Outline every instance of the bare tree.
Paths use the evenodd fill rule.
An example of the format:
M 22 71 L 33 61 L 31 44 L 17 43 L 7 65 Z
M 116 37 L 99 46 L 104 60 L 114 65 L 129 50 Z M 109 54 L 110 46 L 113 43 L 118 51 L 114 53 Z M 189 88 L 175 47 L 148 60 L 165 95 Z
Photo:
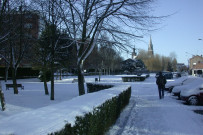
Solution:
M 2 90 L 1 81 L 0 84 L 0 99 L 2 110 L 3 112 L 5 109 L 5 101 L 4 94 Z
M 50 67 L 51 75 L 51 90 L 50 99 L 53 100 L 54 100 L 54 77 L 55 67 L 55 63 L 58 63 L 60 58 L 58 57 L 59 55 L 59 53 L 62 54 L 62 52 L 60 52 L 64 49 L 61 49 L 66 43 L 61 44 L 61 43 L 63 39 L 61 38 L 65 38 L 62 32 L 63 27 L 61 23 L 61 16 L 59 10 L 59 5 L 61 5 L 60 1 L 54 0 L 42 0 L 40 1 L 36 0 L 32 0 L 31 2 L 32 8 L 41 12 L 41 16 L 44 22 L 45 22 L 45 26 L 49 29 L 46 29 L 46 36 L 49 36 L 45 38 L 42 40 L 46 39 L 47 40 L 42 42 L 46 42 L 44 45 L 43 49 L 46 50 L 47 53 L 45 54 L 48 59 L 46 60 L 44 60 L 44 71 L 45 73 L 47 69 L 46 69 L 48 65 Z M 45 86 L 45 91 L 47 91 L 46 88 Z M 61 55 L 61 57 L 62 58 L 63 56 Z M 46 43 L 46 47 L 45 45 Z
M 96 42 L 98 42 L 101 36 L 99 35 L 104 32 L 114 44 L 117 48 L 126 49 L 130 45 L 125 43 L 130 38 L 136 38 L 141 37 L 136 35 L 138 31 L 142 31 L 149 30 L 149 28 L 154 22 L 155 17 L 149 15 L 150 4 L 154 1 L 152 0 L 116 0 L 118 1 L 111 0 L 107 1 L 95 0 L 86 0 L 78 1 L 64 0 L 61 6 L 61 15 L 64 20 L 64 24 L 68 33 L 73 40 L 73 44 L 76 45 L 77 51 L 77 57 L 78 79 L 79 95 L 85 94 L 84 86 L 83 65 L 86 59 L 90 54 L 95 46 Z
M 2 1 L 4 2 L 8 2 L 4 5 L 6 5 L 6 9 L 4 13 L 3 14 L 4 17 L 1 19 L 1 23 L 3 26 L 1 25 L 1 36 L 5 38 L 2 40 L 1 41 L 1 47 L 0 51 L 1 51 L 0 55 L 4 60 L 5 61 L 6 73 L 7 74 L 8 67 L 10 66 L 12 70 L 12 76 L 14 87 L 14 94 L 18 94 L 16 75 L 16 73 L 17 69 L 23 58 L 27 49 L 30 45 L 26 39 L 29 39 L 25 37 L 24 24 L 24 17 L 23 19 L 24 12 L 23 8 L 25 5 L 26 4 L 22 1 L 10 0 L 12 1 Z M 4 78 L 7 78 L 7 75 L 5 75 L 6 77 Z

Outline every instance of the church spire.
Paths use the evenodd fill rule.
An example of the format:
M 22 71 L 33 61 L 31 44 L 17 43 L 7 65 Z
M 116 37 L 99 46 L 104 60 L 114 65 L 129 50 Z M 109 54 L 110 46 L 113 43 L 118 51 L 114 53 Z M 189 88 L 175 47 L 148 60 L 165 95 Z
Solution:
M 151 37 L 150 35 L 150 40 L 148 48 L 148 54 L 151 56 L 155 55 L 154 54 L 153 50 L 153 46 Z
M 132 57 L 132 59 L 136 59 L 137 55 L 135 51 L 135 48 L 133 48 Z

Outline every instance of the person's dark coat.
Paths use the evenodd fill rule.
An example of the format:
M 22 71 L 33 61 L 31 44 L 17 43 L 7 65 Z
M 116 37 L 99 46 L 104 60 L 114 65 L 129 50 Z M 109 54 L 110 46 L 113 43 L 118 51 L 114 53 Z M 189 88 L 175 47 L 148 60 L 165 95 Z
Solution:
M 162 75 L 162 72 L 160 72 L 158 77 L 157 78 L 156 83 L 160 89 L 161 88 L 164 89 L 165 87 L 166 82 L 166 78 Z

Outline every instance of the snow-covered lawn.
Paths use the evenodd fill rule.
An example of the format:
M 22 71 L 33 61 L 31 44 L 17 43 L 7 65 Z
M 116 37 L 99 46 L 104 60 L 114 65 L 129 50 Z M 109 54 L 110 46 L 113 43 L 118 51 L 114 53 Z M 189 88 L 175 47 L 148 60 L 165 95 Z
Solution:
M 184 105 L 182 101 L 178 100 L 174 97 L 168 93 L 165 93 L 165 98 L 161 100 L 158 97 L 158 93 L 154 75 L 150 75 L 144 82 L 129 82 L 123 83 L 121 77 L 122 76 L 102 76 L 100 81 L 105 83 L 123 84 L 132 85 L 132 94 L 129 105 L 126 107 L 115 125 L 111 129 L 107 134 L 110 135 L 167 135 L 203 135 L 203 115 L 197 114 L 192 111 L 195 110 L 203 110 L 203 106 L 192 106 Z M 77 78 L 73 76 L 66 79 L 61 80 L 56 80 L 55 87 L 55 100 L 51 101 L 49 96 L 44 95 L 43 83 L 36 79 L 26 79 L 18 80 L 18 83 L 22 83 L 25 88 L 24 90 L 19 89 L 19 95 L 14 95 L 12 89 L 8 90 L 5 90 L 5 83 L 1 81 L 3 87 L 3 91 L 5 95 L 6 103 L 6 109 L 4 112 L 0 111 L 0 135 L 6 132 L 1 132 L 1 127 L 6 130 L 4 125 L 11 125 L 8 129 L 9 131 L 14 125 L 10 124 L 10 121 L 14 122 L 16 128 L 26 120 L 26 116 L 32 115 L 32 112 L 39 110 L 44 111 L 45 116 L 38 116 L 45 120 L 47 116 L 48 117 L 58 117 L 57 115 L 49 114 L 50 108 L 55 108 L 59 107 L 61 113 L 71 106 L 70 104 L 67 104 L 67 108 L 63 106 L 65 102 L 78 97 L 77 83 L 72 83 L 73 78 Z M 85 82 L 94 82 L 96 76 L 89 76 L 85 77 Z M 41 129 L 44 130 L 47 125 L 43 125 L 40 121 L 36 121 L 36 125 L 42 125 Z M 26 115 L 21 122 L 19 118 L 15 118 L 15 116 L 21 116 Z M 22 134 L 23 132 L 26 135 L 26 129 L 20 129 Z M 35 127 L 35 125 L 31 125 L 30 124 L 30 128 Z M 64 118 L 64 124 L 66 121 Z

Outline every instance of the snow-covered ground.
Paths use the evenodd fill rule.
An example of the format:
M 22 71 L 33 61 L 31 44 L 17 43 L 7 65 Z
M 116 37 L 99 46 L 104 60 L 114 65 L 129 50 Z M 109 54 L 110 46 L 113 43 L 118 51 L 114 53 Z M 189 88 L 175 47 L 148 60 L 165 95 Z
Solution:
M 130 103 L 124 110 L 120 116 L 116 123 L 106 135 L 203 135 L 203 115 L 198 114 L 194 113 L 194 110 L 203 110 L 203 106 L 191 106 L 185 105 L 183 101 L 176 99 L 178 98 L 173 96 L 169 93 L 165 92 L 165 98 L 160 100 L 158 97 L 158 92 L 157 87 L 155 84 L 155 78 L 152 76 L 145 81 L 141 83 L 137 82 L 138 83 L 132 83 L 132 94 L 131 98 Z M 170 81 L 172 80 L 167 80 Z
M 184 105 L 182 101 L 178 100 L 169 93 L 165 93 L 165 99 L 159 100 L 157 87 L 155 83 L 155 78 L 153 74 L 143 82 L 129 82 L 123 83 L 121 77 L 121 76 L 101 76 L 101 82 L 124 84 L 131 85 L 132 87 L 132 94 L 129 105 L 124 109 L 120 117 L 117 121 L 115 125 L 110 129 L 107 135 L 203 135 L 203 115 L 197 114 L 192 111 L 195 110 L 203 110 L 203 106 L 192 106 Z M 5 84 L 3 81 L 1 82 L 5 96 L 6 102 L 6 109 L 4 112 L 0 111 L 0 131 L 0 135 L 6 132 L 1 132 L 1 128 L 4 128 L 4 131 L 6 130 L 4 125 L 8 125 L 13 126 L 10 122 L 11 121 L 16 124 L 15 128 L 19 126 L 22 122 L 26 120 L 26 117 L 21 121 L 14 116 L 21 116 L 27 114 L 24 116 L 32 115 L 32 112 L 38 110 L 44 111 L 46 115 L 41 117 L 44 119 L 49 116 L 54 117 L 54 115 L 49 114 L 49 109 L 46 113 L 46 108 L 60 108 L 60 113 L 63 113 L 67 108 L 63 106 L 67 101 L 72 100 L 78 96 L 77 83 L 72 83 L 73 78 L 77 77 L 69 77 L 60 81 L 56 81 L 55 86 L 55 100 L 51 101 L 49 96 L 44 95 L 43 85 L 44 84 L 37 79 L 18 80 L 18 83 L 22 83 L 26 90 L 19 89 L 19 95 L 14 95 L 12 89 L 8 90 L 5 90 Z M 94 78 L 99 76 L 88 76 L 84 78 L 86 82 L 94 82 Z M 26 132 L 27 129 L 22 129 L 21 133 L 27 135 Z M 39 124 L 43 125 L 40 121 L 36 121 L 36 125 Z M 34 127 L 34 125 L 30 125 L 30 128 Z M 12 127 L 9 127 L 8 130 L 12 129 Z M 13 133 L 8 131 L 7 133 Z M 43 126 L 40 128 L 43 129 Z

